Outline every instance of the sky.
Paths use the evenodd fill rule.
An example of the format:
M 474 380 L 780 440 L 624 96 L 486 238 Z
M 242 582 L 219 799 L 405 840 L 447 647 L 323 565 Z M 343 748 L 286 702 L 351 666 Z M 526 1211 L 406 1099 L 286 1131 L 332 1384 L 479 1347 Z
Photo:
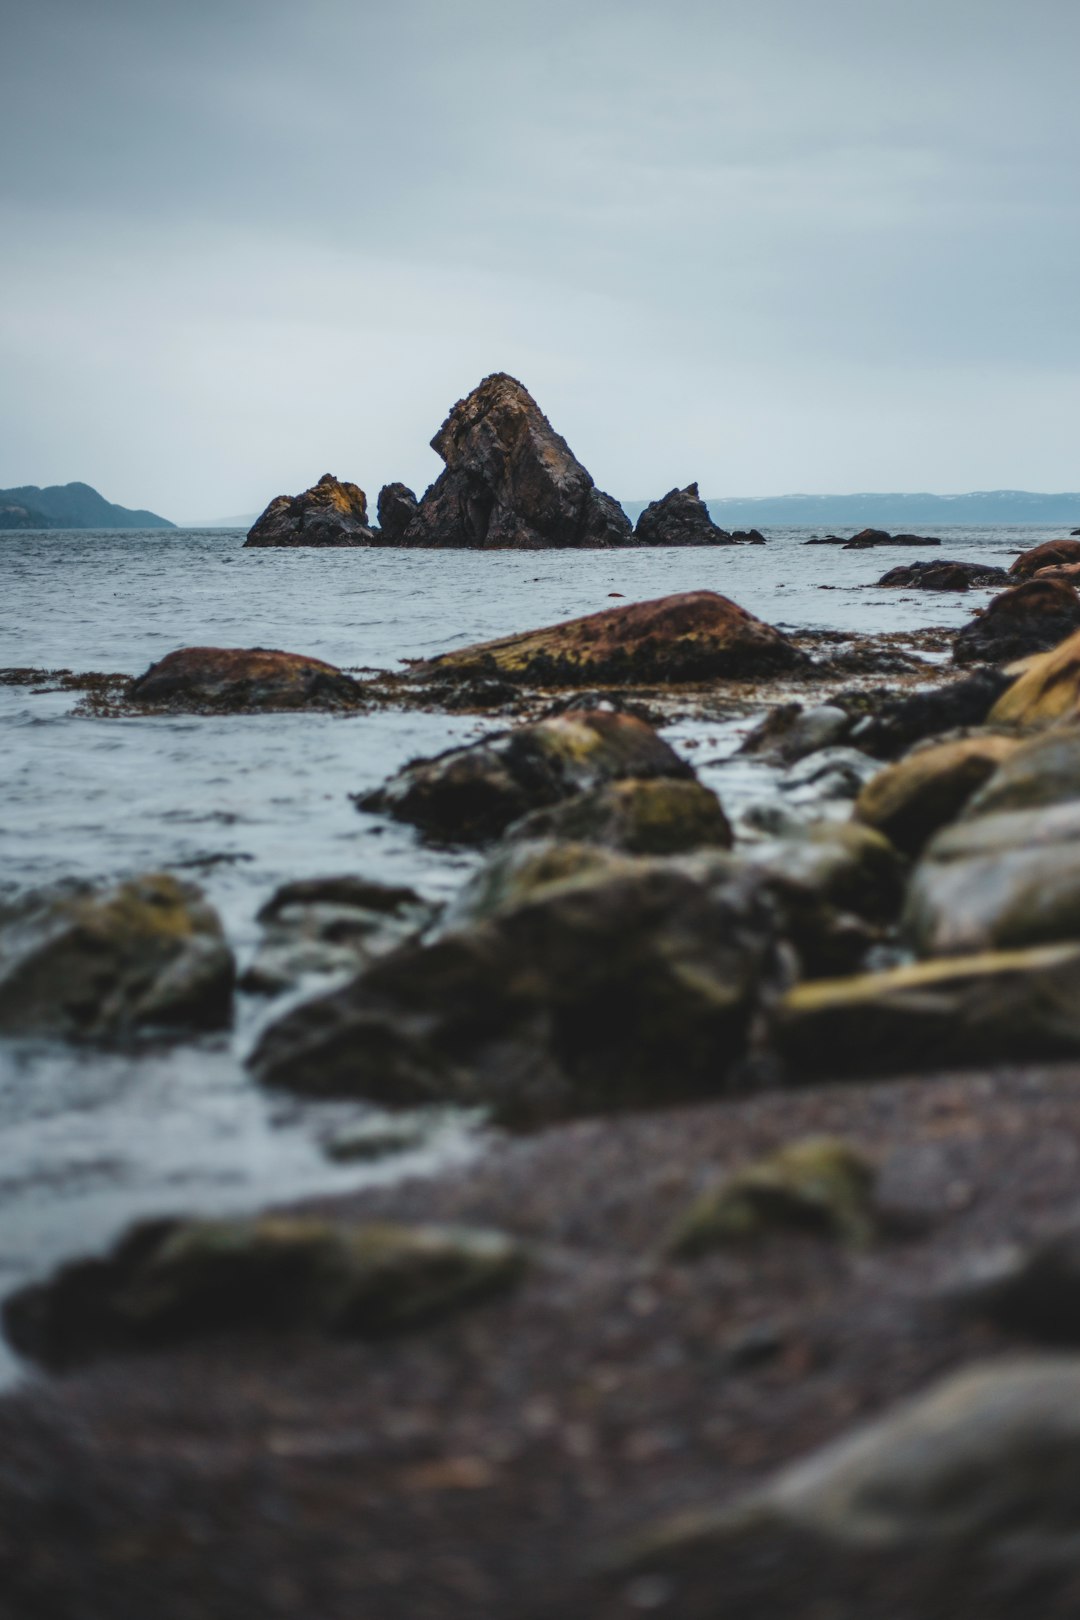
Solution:
M 1080 488 L 1080 96 L 1080 5 L 1072 0 L 328 0 L 9 0 L 0 20 L 0 486 L 86 480 L 112 499 L 188 522 L 251 512 L 331 471 L 368 491 L 397 478 L 422 491 L 441 467 L 428 442 L 454 402 L 494 369 L 519 376 L 604 489 L 631 501 L 695 480 L 709 497 L 808 492 Z

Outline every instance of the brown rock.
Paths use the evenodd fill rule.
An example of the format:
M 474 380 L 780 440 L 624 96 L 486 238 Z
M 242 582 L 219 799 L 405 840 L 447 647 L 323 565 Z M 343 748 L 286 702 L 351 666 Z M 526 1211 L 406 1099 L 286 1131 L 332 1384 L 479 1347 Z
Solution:
M 1067 584 L 1080 585 L 1080 562 L 1048 566 L 1038 569 L 1032 577 L 1036 579 L 1042 579 L 1059 580 Z
M 635 542 L 640 545 L 657 546 L 735 544 L 734 538 L 714 523 L 705 504 L 700 498 L 696 482 L 681 489 L 673 489 L 660 499 L 647 506 L 639 517 L 635 531 Z
M 509 680 L 546 685 L 579 685 L 594 682 L 692 681 L 720 677 L 742 679 L 798 668 L 809 660 L 779 632 L 721 595 L 710 591 L 694 591 L 612 609 L 444 654 L 414 668 L 419 677 L 471 678 L 478 675 L 498 675 Z
M 861 791 L 853 812 L 855 819 L 882 832 L 900 851 L 915 855 L 938 829 L 954 819 L 973 795 L 1020 744 L 1016 738 L 985 733 L 921 748 L 874 776 Z
M 356 707 L 360 700 L 360 685 L 332 665 L 313 658 L 277 650 L 197 647 L 178 649 L 157 662 L 131 684 L 129 699 L 139 704 L 168 706 L 175 709 L 229 710 Z
M 294 547 L 355 546 L 372 544 L 374 537 L 368 523 L 366 495 L 357 485 L 340 481 L 332 474 L 325 474 L 315 486 L 294 497 L 282 495 L 272 501 L 252 526 L 244 546 L 255 547 L 283 546 Z
M 1074 633 L 1042 655 L 1029 660 L 1027 666 L 1015 681 L 997 700 L 989 714 L 989 723 L 1014 725 L 1036 729 L 1075 718 L 1080 714 L 1080 633 Z
M 994 598 L 955 638 L 953 650 L 954 663 L 964 664 L 980 661 L 1000 663 L 1015 660 L 1054 647 L 1080 627 L 1080 595 L 1070 586 L 1059 581 L 1030 579 Z
M 1031 578 L 1042 568 L 1080 562 L 1080 541 L 1066 538 L 1046 542 L 1023 552 L 1015 559 L 1009 571 L 1012 576 L 1021 579 Z
M 597 547 L 631 544 L 631 523 L 616 501 L 596 488 L 591 477 L 553 428 L 522 384 L 506 374 L 496 372 L 455 405 L 431 443 L 445 463 L 445 471 L 423 496 L 416 515 L 402 538 L 403 544 L 436 547 L 496 548 Z

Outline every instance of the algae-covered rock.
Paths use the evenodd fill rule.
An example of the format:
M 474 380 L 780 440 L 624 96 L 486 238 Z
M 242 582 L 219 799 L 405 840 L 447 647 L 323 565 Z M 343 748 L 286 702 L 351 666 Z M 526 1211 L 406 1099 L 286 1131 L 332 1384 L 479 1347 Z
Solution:
M 896 917 L 904 891 L 906 865 L 890 841 L 874 829 L 852 822 L 820 821 L 805 826 L 781 839 L 767 840 L 749 847 L 742 856 L 748 864 L 806 889 L 825 906 L 854 914 L 870 921 L 884 922 Z
M 623 855 L 591 843 L 564 840 L 554 841 L 520 839 L 501 845 L 467 881 L 446 910 L 440 922 L 440 931 L 452 930 L 515 908 L 553 887 L 566 885 L 580 879 L 590 884 L 597 874 L 629 873 L 638 869 Z
M 1009 949 L 1080 939 L 1080 804 L 1072 803 L 1041 810 L 996 813 L 961 821 L 944 830 L 927 847 L 911 878 L 903 919 L 904 935 L 921 955 L 967 954 L 987 949 Z
M 275 498 L 254 523 L 244 544 L 248 547 L 321 547 L 370 545 L 374 537 L 368 522 L 367 504 L 365 492 L 354 484 L 340 481 L 333 474 L 324 474 L 317 484 L 295 497 L 284 495 Z
M 131 879 L 106 889 L 74 881 L 31 892 L 0 905 L 0 1029 L 10 1033 L 42 1033 L 92 1037 L 115 1036 L 140 1028 L 211 1028 L 226 1023 L 230 1009 L 235 966 L 218 917 L 197 888 L 160 873 Z
M 674 854 L 703 847 L 730 848 L 732 831 L 717 795 L 697 781 L 672 778 L 630 779 L 607 784 L 554 806 L 532 812 L 506 830 L 508 839 L 534 839 L 552 838 L 601 844 L 609 848 L 642 855 Z
M 638 518 L 634 536 L 636 544 L 648 546 L 706 545 L 730 545 L 736 543 L 733 537 L 714 523 L 704 502 L 700 497 L 697 482 L 682 488 L 673 489 L 660 499 L 646 506 Z
M 795 1075 L 835 1077 L 898 1073 L 936 1067 L 967 1067 L 980 1063 L 1080 1055 L 1080 945 L 1072 943 L 1025 950 L 993 952 L 923 962 L 879 973 L 800 984 L 783 994 L 773 1014 L 773 1039 Z
M 617 501 L 600 490 L 520 382 L 501 372 L 485 378 L 467 397 L 457 402 L 430 444 L 445 463 L 445 470 L 426 492 L 400 540 L 405 545 L 474 548 L 610 547 L 631 543 L 631 524 Z
M 277 650 L 189 647 L 172 652 L 154 664 L 129 687 L 130 701 L 146 706 L 165 706 L 175 710 L 280 710 L 307 707 L 338 709 L 358 707 L 362 696 L 359 684 L 334 666 L 317 659 Z
M 296 881 L 282 886 L 258 912 L 263 931 L 255 956 L 242 977 L 242 988 L 250 992 L 275 994 L 291 987 L 310 975 L 334 975 L 357 971 L 431 922 L 435 910 L 409 888 L 382 884 L 347 875 Z
M 698 872 L 675 860 L 635 860 L 594 848 L 586 865 L 537 885 L 517 904 L 492 909 L 482 920 L 386 955 L 347 987 L 294 1008 L 264 1032 L 251 1059 L 255 1075 L 264 1082 L 311 1094 L 355 1096 L 389 1104 L 447 1101 L 489 1105 L 501 1118 L 520 1121 L 662 1103 L 721 1092 L 741 1053 L 762 980 L 775 972 L 776 913 L 763 883 L 720 852 Z
M 496 734 L 472 745 L 409 764 L 380 789 L 357 800 L 359 808 L 410 822 L 431 837 L 463 842 L 482 842 L 497 836 L 526 813 L 622 778 L 693 778 L 693 771 L 646 722 L 631 715 L 600 711 L 575 711 Z
M 1072 586 L 1055 580 L 1032 579 L 1003 592 L 992 600 L 954 639 L 953 660 L 960 665 L 978 662 L 1006 663 L 1053 648 L 1080 628 L 1080 596 Z
M 874 1202 L 876 1167 L 863 1153 L 841 1139 L 818 1137 L 798 1141 L 738 1170 L 701 1195 L 677 1221 L 665 1247 L 676 1257 L 693 1258 L 729 1244 L 792 1229 L 824 1234 L 852 1244 L 864 1244 L 873 1237 L 876 1221 Z
M 52 1367 L 66 1367 L 105 1351 L 161 1346 L 208 1333 L 262 1331 L 323 1333 L 370 1336 L 408 1329 L 513 1284 L 525 1260 L 519 1245 L 495 1232 L 386 1223 L 338 1224 L 312 1217 L 271 1215 L 250 1219 L 150 1221 L 134 1226 L 107 1258 L 68 1263 L 50 1280 L 18 1291 L 4 1303 L 3 1323 L 16 1349 Z
M 915 855 L 938 829 L 955 819 L 972 796 L 1018 747 L 1018 740 L 1008 736 L 984 733 L 922 747 L 875 775 L 861 790 L 852 813 L 857 820 L 878 830 L 903 852 Z
M 1069 636 L 1042 656 L 1031 658 L 1006 691 L 998 697 L 989 715 L 990 724 L 1012 725 L 1027 729 L 1039 729 L 1080 716 L 1080 632 Z
M 954 1556 L 967 1564 L 980 1552 L 1000 1558 L 1019 1553 L 1027 1578 L 1026 1593 L 1038 1591 L 1036 1572 L 1070 1567 L 1075 1561 L 1075 1526 L 1080 1507 L 1080 1357 L 1037 1356 L 968 1367 L 780 1471 L 770 1482 L 730 1504 L 678 1513 L 639 1533 L 621 1563 L 661 1569 L 694 1549 L 717 1557 L 752 1532 L 763 1533 L 770 1549 L 789 1531 L 831 1547 L 836 1557 L 893 1552 L 928 1561 Z M 1018 1613 L 1029 1600 L 1020 1596 Z
M 484 674 L 536 685 L 571 686 L 593 683 L 693 681 L 715 678 L 746 679 L 808 667 L 806 655 L 778 631 L 714 591 L 692 591 L 610 609 L 581 618 L 453 651 L 413 667 L 416 678 L 468 679 Z
M 1048 566 L 1080 563 L 1080 540 L 1064 538 L 1044 542 L 1021 553 L 1009 568 L 1009 574 L 1019 579 L 1029 579 Z

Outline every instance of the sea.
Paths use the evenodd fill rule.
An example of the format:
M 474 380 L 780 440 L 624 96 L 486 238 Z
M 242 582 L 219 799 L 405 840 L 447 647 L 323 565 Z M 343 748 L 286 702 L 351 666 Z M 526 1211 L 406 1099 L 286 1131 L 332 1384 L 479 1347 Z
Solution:
M 184 645 L 263 646 L 314 655 L 353 671 L 401 669 L 403 661 L 627 602 L 690 589 L 716 589 L 781 629 L 877 632 L 960 626 L 993 592 L 944 593 L 874 588 L 886 567 L 936 557 L 1007 564 L 1017 552 L 1063 533 L 1059 527 L 943 528 L 939 550 L 892 548 L 851 552 L 806 544 L 810 529 L 773 529 L 765 546 L 503 553 L 365 549 L 243 549 L 243 530 L 12 533 L 0 536 L 0 668 L 139 673 L 167 652 Z M 426 711 L 93 719 L 76 713 L 78 694 L 42 682 L 0 687 L 0 895 L 72 875 L 100 881 L 162 868 L 199 883 L 220 912 L 242 968 L 256 946 L 258 907 L 287 879 L 346 872 L 412 886 L 436 900 L 452 897 L 479 857 L 431 849 L 405 828 L 357 811 L 350 796 L 376 786 L 406 761 L 477 737 L 498 722 Z M 327 1156 L 327 1140 L 373 1120 L 364 1103 L 301 1102 L 265 1093 L 250 1080 L 242 1061 L 262 1026 L 283 1004 L 241 996 L 230 1033 L 127 1050 L 0 1037 L 0 1296 L 76 1255 L 98 1252 L 131 1220 L 148 1215 L 242 1210 L 465 1162 L 483 1139 L 482 1127 L 466 1116 L 433 1116 L 419 1142 L 374 1162 L 339 1162 Z M 769 792 L 765 768 L 734 756 L 749 720 L 677 723 L 666 733 L 732 811 Z M 33 1376 L 0 1346 L 0 1382 Z

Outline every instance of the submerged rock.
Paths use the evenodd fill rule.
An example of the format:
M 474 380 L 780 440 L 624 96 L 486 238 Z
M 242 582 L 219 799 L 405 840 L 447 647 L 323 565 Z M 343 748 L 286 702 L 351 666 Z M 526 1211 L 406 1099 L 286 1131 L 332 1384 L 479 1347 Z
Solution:
M 640 855 L 661 855 L 681 853 L 703 847 L 730 848 L 733 834 L 717 795 L 697 781 L 666 778 L 643 780 L 633 778 L 604 785 L 549 808 L 536 810 L 510 826 L 507 838 L 532 840 L 549 838 L 599 844 L 612 849 Z
M 283 495 L 272 500 L 250 530 L 244 544 L 248 547 L 318 547 L 370 545 L 375 539 L 368 522 L 366 494 L 357 485 L 338 480 L 332 474 L 324 474 L 317 484 L 295 497 Z
M 1011 565 L 1008 573 L 1018 579 L 1029 579 L 1044 568 L 1080 562 L 1080 540 L 1070 539 L 1059 539 L 1046 542 L 1022 552 Z
M 745 679 L 807 667 L 810 660 L 782 634 L 717 593 L 697 590 L 619 607 L 448 653 L 414 667 L 416 677 L 466 679 L 481 675 L 497 675 L 506 679 L 540 685 L 581 685 L 596 682 L 686 682 L 721 677 Z
M 415 934 L 432 920 L 435 911 L 411 889 L 381 884 L 348 875 L 323 879 L 302 880 L 282 886 L 257 914 L 264 930 L 257 951 L 240 984 L 248 992 L 276 994 L 295 985 L 308 976 L 353 973 Z
M 905 854 L 916 854 L 940 827 L 954 820 L 971 798 L 1019 746 L 1017 739 L 988 732 L 922 746 L 877 774 L 862 788 L 852 812 L 857 820 L 877 829 Z
M 963 664 L 979 661 L 1004 663 L 1052 648 L 1080 628 L 1080 595 L 1070 586 L 1054 580 L 1033 579 L 997 595 L 957 636 L 953 648 L 954 663 Z
M 477 1230 L 376 1223 L 345 1225 L 310 1217 L 273 1215 L 250 1219 L 149 1221 L 134 1226 L 107 1258 L 66 1264 L 50 1281 L 19 1290 L 3 1304 L 3 1322 L 12 1343 L 21 1352 L 49 1366 L 62 1369 L 108 1351 L 154 1348 L 210 1333 L 268 1331 L 374 1336 L 407 1329 L 505 1288 L 517 1280 L 525 1263 L 522 1249 L 502 1234 Z
M 993 949 L 1014 949 L 1080 939 L 1080 804 L 1070 803 L 1046 809 L 981 815 L 946 828 L 930 843 L 911 877 L 904 917 L 904 934 L 920 954 L 937 956 Z
M 796 985 L 781 998 L 774 1015 L 773 1038 L 795 1075 L 832 1077 L 895 1074 L 927 1068 L 960 1067 L 1011 1060 L 1077 1056 L 1080 1052 L 1080 943 L 987 953 L 924 962 L 879 973 Z
M 309 707 L 338 709 L 357 707 L 362 696 L 359 684 L 333 666 L 320 660 L 277 650 L 188 647 L 166 655 L 132 683 L 128 694 L 130 701 L 144 705 L 160 705 L 180 709 L 241 711 L 255 709 L 276 710 Z
M 800 1140 L 734 1172 L 700 1195 L 676 1223 L 665 1248 L 677 1258 L 694 1258 L 726 1245 L 792 1229 L 821 1234 L 861 1246 L 873 1237 L 876 1224 L 874 1197 L 877 1169 L 863 1153 L 840 1139 L 821 1137 Z
M 409 822 L 431 837 L 463 842 L 482 842 L 497 836 L 526 813 L 622 778 L 693 778 L 692 768 L 645 722 L 631 715 L 600 711 L 575 711 L 510 730 L 434 757 L 412 762 L 381 788 L 357 800 L 359 808 Z
M 1007 583 L 1007 573 L 1003 568 L 968 562 L 935 559 L 931 561 L 910 563 L 890 570 L 877 581 L 878 587 L 965 591 L 974 586 L 984 586 Z
M 379 528 L 378 539 L 381 544 L 395 545 L 400 543 L 409 525 L 415 517 L 418 509 L 418 502 L 415 493 L 402 483 L 397 482 L 382 486 L 378 497 L 377 508 Z
M 431 442 L 446 468 L 425 494 L 400 542 L 406 545 L 457 548 L 608 547 L 631 543 L 631 523 L 616 500 L 600 491 L 520 382 L 501 372 L 488 377 L 453 409 Z
M 521 901 L 500 906 L 493 890 L 485 919 L 389 954 L 346 988 L 296 1007 L 264 1032 L 250 1061 L 258 1080 L 308 1094 L 353 1096 L 398 1106 L 435 1101 L 486 1104 L 503 1120 L 519 1122 L 719 1095 L 741 1052 L 763 976 L 774 972 L 775 910 L 760 879 L 737 870 L 722 852 L 695 870 L 671 860 L 635 860 L 594 849 L 545 882 L 536 874 Z
M 734 537 L 714 523 L 704 502 L 700 499 L 697 482 L 682 489 L 673 489 L 660 499 L 647 506 L 639 516 L 634 537 L 637 545 L 658 546 L 735 544 Z
M 1080 633 L 1074 633 L 1046 654 L 1031 659 L 1023 671 L 998 698 L 989 716 L 990 723 L 1016 726 L 1027 729 L 1039 729 L 1080 717 Z
M 201 891 L 166 874 L 148 874 L 103 890 L 75 880 L 0 903 L 0 1028 L 6 1033 L 55 1034 L 80 1037 L 111 1037 L 144 1028 L 212 1028 L 228 1022 L 235 966 L 217 914 L 203 899 Z
M 893 1552 L 932 1563 L 953 1556 L 965 1567 L 980 1553 L 1002 1560 L 1018 1553 L 1026 1578 L 1017 1613 L 1039 1589 L 1035 1572 L 1070 1568 L 1075 1562 L 1075 1523 L 1080 1504 L 1080 1358 L 1042 1356 L 966 1368 L 782 1470 L 774 1479 L 730 1505 L 679 1514 L 640 1534 L 625 1561 L 659 1567 L 691 1549 L 709 1550 L 717 1560 L 750 1533 L 760 1533 L 773 1556 L 783 1534 L 793 1532 L 832 1547 L 834 1557 Z M 854 1614 L 846 1605 L 830 1612 Z

